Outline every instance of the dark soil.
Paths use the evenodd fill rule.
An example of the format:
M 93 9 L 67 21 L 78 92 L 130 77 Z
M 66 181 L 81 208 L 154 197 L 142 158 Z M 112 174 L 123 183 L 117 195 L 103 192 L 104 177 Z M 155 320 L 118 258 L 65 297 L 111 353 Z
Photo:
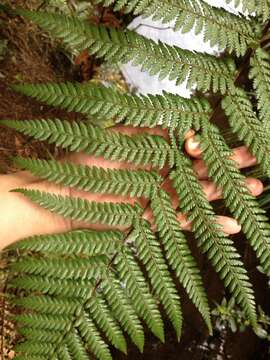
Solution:
M 9 86 L 20 81 L 37 82 L 43 81 L 78 80 L 81 76 L 81 67 L 72 64 L 62 49 L 57 44 L 53 44 L 50 39 L 33 25 L 18 18 L 10 18 L 1 14 L 2 25 L 0 29 L 0 38 L 8 39 L 8 48 L 4 59 L 0 64 L 0 119 L 25 119 L 46 117 L 75 118 L 76 114 L 69 114 L 40 104 L 33 100 L 17 94 Z M 216 329 L 213 336 L 209 336 L 205 327 L 197 312 L 181 289 L 182 297 L 184 323 L 183 336 L 179 344 L 170 325 L 166 324 L 166 344 L 162 344 L 149 334 L 147 335 L 145 351 L 142 355 L 130 344 L 128 357 L 115 352 L 115 359 L 127 359 L 184 360 L 223 360 L 227 359 L 238 360 L 263 360 L 270 359 L 268 352 L 268 343 L 259 339 L 249 330 L 242 333 L 238 332 L 233 334 L 228 328 Z M 38 157 L 59 156 L 59 150 L 40 142 L 29 139 L 5 128 L 1 128 L 0 135 L 0 173 L 6 173 L 14 171 L 11 158 L 15 155 Z M 249 249 L 241 245 L 240 250 L 244 256 L 246 265 L 250 272 L 256 289 L 257 299 L 266 313 L 270 313 L 269 305 L 269 290 L 265 279 L 256 269 L 256 263 Z M 214 301 L 220 301 L 224 295 L 222 286 L 207 262 L 195 253 L 198 258 L 210 299 Z M 13 0 L 12 4 L 27 6 L 32 5 L 33 1 Z M 11 351 L 15 338 L 11 337 L 9 344 Z M 243 244 L 240 237 L 235 243 Z M 89 71 L 92 67 L 92 62 Z

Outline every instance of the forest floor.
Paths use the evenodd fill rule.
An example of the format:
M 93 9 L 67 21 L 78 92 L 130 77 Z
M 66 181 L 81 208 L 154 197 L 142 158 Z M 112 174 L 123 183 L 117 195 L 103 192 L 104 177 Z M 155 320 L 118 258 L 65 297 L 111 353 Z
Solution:
M 84 79 L 86 70 L 88 72 L 87 76 L 91 78 L 96 65 L 94 59 L 88 59 L 88 66 L 85 70 L 85 63 L 77 61 L 77 66 L 73 63 L 59 45 L 54 43 L 34 25 L 19 18 L 10 18 L 4 15 L 0 15 L 0 40 L 7 41 L 7 46 L 0 58 L 0 119 L 27 119 L 56 117 L 73 119 L 78 116 L 72 113 L 68 113 L 48 107 L 14 92 L 9 86 L 15 83 L 20 82 L 63 81 L 80 81 Z M 269 359 L 268 344 L 258 338 L 249 330 L 242 332 L 233 333 L 226 327 L 216 327 L 213 336 L 209 336 L 199 316 L 184 294 L 182 298 L 185 317 L 185 323 L 182 340 L 178 343 L 172 329 L 166 324 L 167 330 L 166 344 L 162 344 L 150 335 L 147 335 L 145 352 L 141 355 L 131 345 L 128 357 L 115 352 L 115 359 L 125 359 L 186 360 L 264 360 Z M 59 150 L 42 142 L 34 141 L 6 128 L 1 128 L 0 135 L 0 173 L 4 174 L 16 171 L 12 163 L 12 157 L 16 155 L 35 157 L 46 157 L 50 156 L 59 157 Z M 0 359 L 11 359 L 14 355 L 13 348 L 17 340 L 16 332 L 11 322 L 6 318 L 10 310 L 3 296 L 0 316 Z M 204 277 L 208 285 L 208 292 L 212 300 L 220 301 L 221 288 L 218 280 L 204 261 L 200 259 L 201 266 L 205 268 Z M 256 287 L 258 301 L 269 314 L 269 292 L 262 276 L 254 271 L 252 280 Z M 9 2 L 18 6 L 36 7 L 36 0 L 27 1 L 15 0 Z M 5 264 L 3 259 L 0 263 L 0 271 Z

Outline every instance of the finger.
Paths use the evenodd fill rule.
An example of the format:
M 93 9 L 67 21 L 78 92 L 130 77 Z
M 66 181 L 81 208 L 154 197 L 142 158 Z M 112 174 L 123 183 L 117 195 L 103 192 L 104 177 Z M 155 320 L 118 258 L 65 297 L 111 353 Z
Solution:
M 196 158 L 200 158 L 202 153 L 202 151 L 200 147 L 200 143 L 198 137 L 198 136 L 193 135 L 195 136 L 190 136 L 186 139 L 185 144 L 185 149 L 188 154 L 192 157 Z
M 202 186 L 204 192 L 209 202 L 210 201 L 214 201 L 222 198 L 222 189 L 216 186 L 213 182 L 205 180 L 201 180 L 200 182 Z M 246 185 L 248 189 L 251 194 L 252 195 L 256 197 L 262 194 L 264 189 L 263 183 L 259 180 L 255 178 L 246 178 L 245 181 Z
M 221 229 L 225 234 L 230 235 L 236 234 L 240 232 L 241 231 L 241 227 L 237 222 L 235 219 L 229 217 L 223 216 L 216 216 L 216 221 L 220 226 L 221 224 Z M 182 229 L 188 231 L 192 231 L 192 225 L 191 221 L 188 220 L 186 216 L 182 214 L 178 214 L 178 219 L 180 223 Z
M 233 154 L 231 158 L 232 159 L 236 162 L 236 166 L 240 169 L 253 166 L 256 165 L 256 159 L 249 151 L 245 146 L 240 146 L 242 147 L 236 148 L 233 150 Z M 199 159 L 193 161 L 193 168 L 197 175 L 199 179 L 207 179 L 208 177 L 208 170 L 203 160 Z
M 232 159 L 236 162 L 239 168 L 243 168 L 253 166 L 257 164 L 255 156 L 252 155 L 246 146 L 241 146 L 239 147 L 238 147 L 233 150 L 233 154 L 231 158 Z M 202 153 L 198 136 L 189 136 L 186 141 L 185 144 L 185 148 L 188 154 L 192 157 L 197 158 L 201 158 Z
M 0 175 L 0 186 L 1 192 L 7 192 L 17 187 L 22 187 L 32 182 L 37 180 L 30 172 L 26 171 L 20 171 L 12 174 L 8 174 Z

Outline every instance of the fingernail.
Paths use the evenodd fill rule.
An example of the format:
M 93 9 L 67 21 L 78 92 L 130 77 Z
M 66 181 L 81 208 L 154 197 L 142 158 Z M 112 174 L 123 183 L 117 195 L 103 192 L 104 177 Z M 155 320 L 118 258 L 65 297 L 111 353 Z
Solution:
M 235 219 L 224 216 L 218 216 L 218 223 L 220 223 L 222 227 L 222 230 L 227 234 L 231 235 L 239 233 L 241 231 L 241 227 Z
M 197 140 L 197 136 L 193 137 L 189 139 L 188 140 L 188 145 L 190 150 L 195 150 L 199 149 L 200 145 L 199 141 Z
M 252 194 L 253 196 L 257 196 L 261 194 L 263 194 L 262 193 L 264 189 L 263 183 L 259 180 L 254 178 L 247 178 L 246 180 L 246 184 L 248 188 Z

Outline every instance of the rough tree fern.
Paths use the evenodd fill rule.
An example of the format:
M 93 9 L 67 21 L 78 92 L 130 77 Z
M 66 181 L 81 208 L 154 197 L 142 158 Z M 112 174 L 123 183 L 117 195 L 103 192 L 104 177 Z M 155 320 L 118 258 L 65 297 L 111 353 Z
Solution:
M 56 83 L 15 85 L 14 89 L 50 105 L 135 127 L 162 127 L 167 130 L 168 138 L 142 132 L 138 135 L 128 136 L 114 130 L 104 129 L 87 121 L 72 122 L 55 119 L 17 121 L 3 119 L 2 124 L 40 140 L 44 140 L 71 151 L 83 151 L 89 154 L 137 165 L 138 169 L 119 170 L 85 166 L 52 160 L 14 159 L 17 165 L 32 172 L 36 176 L 55 183 L 93 193 L 125 195 L 135 198 L 134 205 L 124 203 L 92 202 L 74 197 L 64 197 L 33 190 L 15 189 L 46 209 L 72 219 L 118 227 L 125 225 L 126 231 L 112 230 L 108 231 L 78 230 L 60 234 L 27 238 L 13 245 L 8 249 L 19 251 L 19 259 L 10 265 L 11 276 L 9 287 L 23 290 L 22 297 L 14 299 L 14 303 L 26 310 L 16 317 L 25 340 L 17 346 L 17 359 L 87 359 L 93 354 L 100 360 L 111 359 L 109 344 L 127 354 L 126 335 L 142 352 L 144 345 L 144 329 L 145 324 L 162 342 L 165 338 L 161 308 L 171 322 L 179 339 L 181 335 L 183 316 L 176 281 L 181 285 L 203 318 L 210 332 L 212 331 L 209 303 L 201 274 L 177 219 L 177 211 L 181 210 L 191 221 L 197 245 L 206 256 L 253 326 L 254 330 L 258 330 L 255 300 L 251 282 L 240 256 L 233 243 L 216 223 L 216 214 L 206 197 L 183 147 L 184 134 L 192 128 L 200 133 L 204 160 L 207 165 L 210 177 L 222 190 L 225 205 L 242 226 L 245 235 L 266 275 L 270 276 L 270 225 L 265 213 L 245 185 L 244 177 L 231 157 L 232 153 L 214 122 L 214 110 L 208 100 L 210 92 L 218 95 L 232 130 L 256 157 L 263 174 L 270 177 L 270 143 L 266 125 L 269 120 L 270 58 L 268 52 L 262 48 L 270 5 L 269 1 L 245 0 L 226 1 L 239 5 L 253 15 L 247 18 L 212 7 L 203 1 L 97 0 L 101 4 L 137 14 L 150 15 L 165 22 L 175 20 L 175 28 L 186 32 L 192 29 L 225 52 L 223 58 L 192 52 L 147 39 L 131 31 L 96 26 L 75 18 L 46 13 L 17 10 L 16 14 L 34 22 L 77 52 L 87 49 L 91 54 L 111 62 L 126 63 L 130 61 L 151 74 L 169 78 L 179 84 L 186 81 L 189 88 L 195 87 L 201 94 L 188 100 L 172 94 L 142 96 L 123 93 L 117 90 L 94 84 Z M 258 102 L 255 107 L 247 92 L 237 84 L 242 68 L 235 65 L 235 58 L 246 54 L 250 59 L 250 74 Z M 179 209 L 173 206 L 170 193 L 165 190 L 169 180 L 179 197 Z M 145 215 L 148 209 L 152 210 L 154 224 L 150 224 Z M 147 199 L 146 209 L 137 200 L 142 197 Z

